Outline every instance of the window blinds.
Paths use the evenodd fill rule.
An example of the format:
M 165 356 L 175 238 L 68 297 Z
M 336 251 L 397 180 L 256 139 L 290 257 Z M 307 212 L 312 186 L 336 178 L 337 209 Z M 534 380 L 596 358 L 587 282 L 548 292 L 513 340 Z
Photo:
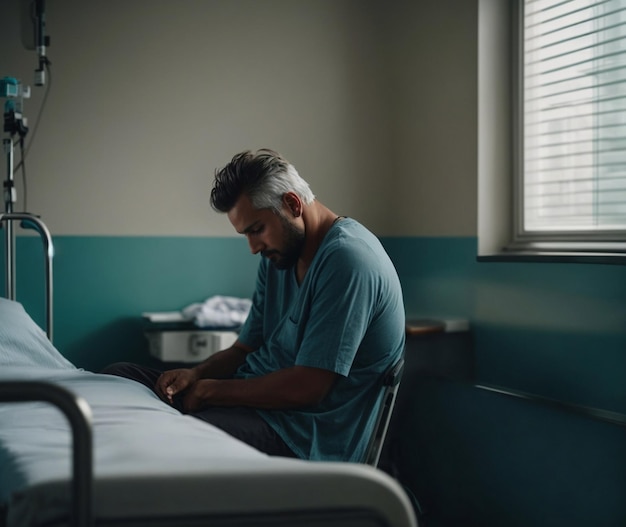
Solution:
M 521 114 L 523 123 L 522 174 L 522 225 L 524 233 L 626 233 L 626 0 L 525 0 L 523 18 L 522 83 L 523 105 Z

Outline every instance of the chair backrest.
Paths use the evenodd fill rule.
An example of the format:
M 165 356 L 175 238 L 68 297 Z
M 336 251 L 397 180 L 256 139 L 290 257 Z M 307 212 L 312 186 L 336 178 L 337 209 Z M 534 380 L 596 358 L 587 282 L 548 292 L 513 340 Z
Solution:
M 402 357 L 385 372 L 382 378 L 383 400 L 377 415 L 374 429 L 369 441 L 363 463 L 376 467 L 378 464 L 391 418 L 404 367 L 404 358 Z

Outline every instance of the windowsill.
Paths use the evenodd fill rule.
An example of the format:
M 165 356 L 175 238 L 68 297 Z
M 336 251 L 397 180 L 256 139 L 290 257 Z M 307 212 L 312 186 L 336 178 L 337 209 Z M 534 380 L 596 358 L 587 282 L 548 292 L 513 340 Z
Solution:
M 477 255 L 477 262 L 526 262 L 549 263 L 574 263 L 599 264 L 626 265 L 626 253 L 620 252 L 592 252 L 558 251 L 525 251 L 520 250 L 516 251 L 503 251 L 498 253 L 486 255 Z

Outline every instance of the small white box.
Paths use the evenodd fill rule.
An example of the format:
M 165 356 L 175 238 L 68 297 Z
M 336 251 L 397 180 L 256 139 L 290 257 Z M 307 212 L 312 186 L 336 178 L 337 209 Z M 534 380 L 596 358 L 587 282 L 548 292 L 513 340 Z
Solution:
M 164 362 L 198 363 L 204 360 L 216 352 L 229 347 L 237 340 L 237 333 L 233 331 L 221 331 L 199 330 L 197 331 L 149 331 L 145 333 L 149 343 L 149 351 L 152 356 Z

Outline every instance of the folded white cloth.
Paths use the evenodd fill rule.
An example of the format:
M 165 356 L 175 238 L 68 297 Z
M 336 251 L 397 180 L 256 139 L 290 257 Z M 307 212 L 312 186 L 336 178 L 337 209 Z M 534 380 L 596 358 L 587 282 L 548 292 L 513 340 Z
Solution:
M 252 302 L 248 299 L 217 295 L 209 298 L 202 303 L 193 303 L 186 307 L 181 311 L 182 315 L 185 320 L 193 321 L 196 326 L 201 327 L 237 327 L 242 325 L 245 321 L 249 313 Z

